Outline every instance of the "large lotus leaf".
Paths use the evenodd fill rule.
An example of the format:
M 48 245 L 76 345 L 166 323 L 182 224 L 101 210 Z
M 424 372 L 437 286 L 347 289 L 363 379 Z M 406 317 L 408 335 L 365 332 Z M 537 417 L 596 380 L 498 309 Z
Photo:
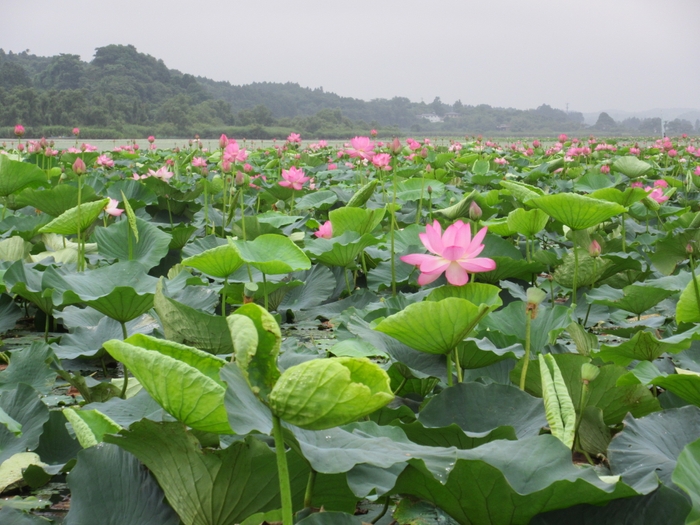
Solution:
M 625 482 L 645 487 L 645 493 L 657 486 L 659 478 L 666 486 L 673 486 L 671 478 L 678 456 L 686 445 L 700 438 L 700 409 L 693 406 L 679 408 L 669 409 L 651 414 L 639 419 L 629 416 L 625 417 L 623 430 L 612 439 L 608 448 L 608 456 L 611 472 L 616 475 L 621 475 Z
M 115 423 L 123 428 L 128 428 L 135 422 L 145 419 L 156 421 L 172 420 L 171 416 L 166 413 L 156 400 L 151 397 L 146 390 L 142 388 L 135 396 L 122 399 L 119 397 L 114 397 L 105 402 L 94 402 L 84 406 L 84 410 L 95 410 L 106 416 Z M 41 453 L 41 446 L 38 452 Z
M 330 239 L 319 238 L 306 243 L 306 251 L 317 261 L 331 266 L 348 267 L 353 264 L 362 251 L 372 245 L 378 244 L 379 240 L 371 234 L 367 233 L 361 235 L 353 231 L 347 231 L 341 235 Z
M 640 201 L 649 194 L 648 192 L 642 188 L 631 187 L 621 191 L 616 188 L 606 188 L 597 190 L 589 195 L 590 197 L 616 203 L 625 207 L 628 207 L 635 203 Z
M 515 181 L 508 180 L 504 180 L 499 182 L 500 185 L 507 190 L 519 201 L 531 205 L 528 201 L 543 196 L 544 194 L 543 190 L 535 186 Z
M 96 445 L 102 441 L 105 434 L 118 432 L 121 427 L 105 415 L 96 410 L 75 410 L 71 408 L 64 408 L 62 412 L 65 417 L 70 423 L 78 440 L 83 448 L 88 448 Z
M 485 337 L 481 339 L 468 338 L 460 343 L 457 348 L 460 366 L 464 369 L 479 369 L 507 359 L 519 359 L 525 353 L 522 344 L 518 343 L 507 346 L 500 345 L 496 345 Z
M 503 303 L 499 295 L 501 290 L 499 287 L 489 284 L 471 282 L 461 286 L 446 285 L 433 289 L 428 296 L 426 300 L 433 301 L 438 301 L 450 297 L 455 297 L 467 300 L 476 305 L 480 305 L 484 304 L 489 306 L 491 310 L 495 310 L 500 307 Z
M 613 166 L 615 170 L 620 172 L 630 178 L 637 178 L 643 175 L 653 167 L 650 164 L 637 158 L 636 156 L 622 156 L 624 157 L 619 157 L 614 161 Z
M 679 370 L 682 373 L 656 377 L 651 382 L 654 386 L 659 386 L 696 406 L 700 406 L 700 377 L 697 373 L 687 372 Z
M 0 464 L 17 453 L 34 450 L 38 446 L 44 425 L 49 419 L 48 407 L 41 401 L 36 391 L 28 385 L 20 384 L 16 389 L 0 393 L 0 409 L 21 426 L 21 435 L 16 435 L 4 426 L 0 424 Z
M 233 245 L 225 244 L 205 251 L 193 256 L 187 258 L 182 261 L 182 264 L 196 269 L 208 275 L 222 279 L 228 277 L 245 264 L 240 256 L 238 251 Z
M 449 297 L 439 301 L 427 301 L 411 304 L 400 312 L 384 319 L 374 328 L 419 351 L 434 354 L 446 354 L 453 350 L 475 327 L 485 317 L 489 310 L 488 305 L 477 306 L 469 301 L 459 298 Z
M 526 210 L 522 208 L 517 208 L 509 213 L 507 219 L 507 224 L 509 229 L 525 236 L 525 237 L 532 238 L 544 229 L 549 219 L 548 215 L 540 209 Z
M 66 211 L 78 205 L 78 187 L 68 184 L 60 184 L 52 188 L 44 188 L 38 189 L 28 188 L 22 191 L 18 197 L 18 203 L 35 208 L 53 217 L 58 217 Z M 94 189 L 88 185 L 84 185 L 81 192 L 81 202 L 86 203 L 97 199 Z
M 289 291 L 278 306 L 278 311 L 282 312 L 289 309 L 296 311 L 316 307 L 331 297 L 336 287 L 336 279 L 330 269 L 322 265 L 314 265 L 310 270 L 293 274 L 292 277 L 301 280 L 304 284 Z
M 223 403 L 225 389 L 218 376 L 218 372 L 225 362 L 209 354 L 187 346 L 137 334 L 126 341 L 110 340 L 103 345 L 113 357 L 125 364 L 151 396 L 167 411 L 177 419 L 195 429 L 214 433 L 225 434 L 231 433 Z
M 386 208 L 372 209 L 346 206 L 329 212 L 329 216 L 333 229 L 333 236 L 340 236 L 346 232 L 353 231 L 361 234 L 371 233 L 381 222 L 386 212 Z
M 311 263 L 304 253 L 292 240 L 285 236 L 273 234 L 264 234 L 251 241 L 234 240 L 228 239 L 237 250 L 242 260 L 266 274 L 285 274 L 294 271 L 310 269 Z
M 678 457 L 676 467 L 673 472 L 672 477 L 673 482 L 679 486 L 689 495 L 692 502 L 692 509 L 686 519 L 686 523 L 695 524 L 700 522 L 700 438 L 685 446 L 685 447 Z
M 297 522 L 297 525 L 362 525 L 363 522 L 358 517 L 344 512 L 334 511 L 324 511 L 311 514 Z
M 17 305 L 11 296 L 4 293 L 0 295 L 0 334 L 12 329 L 15 328 L 17 321 L 24 316 L 23 312 Z
M 33 164 L 13 160 L 3 154 L 0 158 L 0 196 L 5 197 L 14 194 L 23 188 L 33 183 L 47 182 L 47 176 L 45 172 Z
M 614 499 L 636 495 L 636 490 L 622 483 L 608 483 L 597 477 L 592 469 L 582 469 L 572 464 L 570 450 L 552 436 L 540 436 L 516 441 L 500 441 L 488 443 L 471 451 L 464 451 L 449 472 L 449 476 L 444 484 L 434 478 L 419 461 L 415 461 L 400 475 L 393 492 L 415 496 L 432 502 L 462 524 L 527 525 L 536 514 L 582 503 L 601 504 Z
M 656 491 L 646 495 L 620 499 L 612 501 L 603 506 L 595 505 L 577 505 L 563 509 L 542 514 L 535 517 L 529 525 L 657 525 L 663 523 L 667 525 L 683 525 L 690 509 L 687 499 L 677 491 L 661 485 Z
M 50 266 L 44 273 L 43 284 L 46 288 L 54 288 L 53 300 L 55 305 L 66 305 L 83 303 L 120 322 L 130 321 L 148 311 L 153 305 L 153 297 L 158 280 L 146 274 L 144 266 L 136 261 L 126 261 L 80 273 L 71 273 L 65 270 L 57 270 Z
M 79 244 L 70 240 L 59 234 L 50 233 L 41 235 L 41 240 L 47 250 L 43 252 L 31 255 L 31 260 L 36 263 L 44 261 L 45 259 L 52 258 L 55 263 L 72 264 L 77 264 L 78 260 L 78 252 Z M 93 243 L 87 243 L 83 245 L 83 253 L 88 255 L 97 253 L 97 245 Z
M 30 514 L 18 509 L 12 508 L 12 500 L 7 500 L 0 511 L 0 522 L 4 525 L 49 525 L 55 522 Z M 22 502 L 27 502 L 30 498 L 25 498 Z M 34 500 L 40 502 L 44 500 Z
M 116 200 L 121 201 L 125 196 L 132 207 L 140 207 L 146 204 L 151 204 L 157 201 L 156 194 L 139 181 L 128 178 L 114 183 L 109 186 L 106 191 L 106 196 L 110 197 Z
M 475 189 L 472 192 L 464 196 L 460 201 L 453 205 L 439 210 L 434 210 L 438 213 L 451 220 L 454 220 L 463 217 L 468 217 L 471 204 L 476 200 L 478 193 Z
M 538 197 L 528 202 L 528 204 L 535 206 L 573 230 L 583 230 L 597 225 L 609 219 L 626 211 L 626 207 L 611 202 L 592 198 L 572 193 L 560 193 Z
M 0 241 L 0 261 L 6 261 L 11 262 L 26 260 L 31 250 L 32 245 L 19 236 L 13 236 Z
M 589 383 L 589 395 L 586 406 L 595 406 L 603 410 L 605 423 L 609 425 L 619 424 L 629 411 L 636 417 L 641 417 L 660 409 L 659 402 L 651 393 L 647 387 L 639 383 L 623 385 L 617 385 L 619 378 L 628 373 L 625 368 L 615 365 L 607 365 L 600 367 L 598 377 Z M 590 362 L 590 358 L 576 354 L 555 354 L 554 357 L 561 372 L 574 406 L 579 408 L 581 397 L 581 365 Z M 538 360 L 531 360 L 528 368 L 525 387 L 526 391 L 538 397 L 542 395 L 542 391 L 539 364 Z M 511 380 L 517 383 L 520 377 L 522 366 L 522 360 L 511 373 Z
M 578 258 L 577 287 L 590 286 L 604 278 L 610 273 L 614 266 L 614 263 L 606 258 L 593 258 L 583 249 L 576 247 Z M 561 265 L 557 267 L 554 273 L 554 280 L 563 286 L 569 288 L 573 288 L 574 278 L 574 273 L 576 269 L 576 261 L 574 252 L 569 252 L 564 257 Z M 629 264 L 635 264 L 631 260 Z
M 510 279 L 517 278 L 527 280 L 531 280 L 532 276 L 540 273 L 546 270 L 546 265 L 535 261 L 529 262 L 523 259 L 512 259 L 508 257 L 500 256 L 493 256 L 489 257 L 496 263 L 496 269 L 489 272 L 480 273 L 478 279 L 482 281 L 493 284 L 505 279 Z
M 158 265 L 163 257 L 167 255 L 172 237 L 151 223 L 137 217 L 135 222 L 138 235 L 135 239 L 130 230 L 129 222 L 124 220 L 111 224 L 108 228 L 98 227 L 93 234 L 92 240 L 98 244 L 98 254 L 121 261 L 133 260 L 139 262 L 149 269 Z
M 48 366 L 53 362 L 54 358 L 51 347 L 43 342 L 34 341 L 31 345 L 14 350 L 9 364 L 6 369 L 0 371 L 0 391 L 14 390 L 21 384 L 26 384 L 43 394 L 49 394 L 56 380 L 56 372 Z
M 537 317 L 531 323 L 530 343 L 533 352 L 540 352 L 546 344 L 553 344 L 559 335 L 571 322 L 571 310 L 562 306 L 546 307 L 539 305 Z M 526 327 L 526 303 L 521 301 L 511 303 L 501 310 L 492 313 L 483 321 L 482 326 L 494 331 L 499 331 L 506 335 L 516 336 L 521 342 L 525 343 Z
M 122 430 L 119 435 L 106 437 L 106 441 L 116 444 L 135 455 L 154 475 L 163 488 L 166 497 L 185 525 L 231 525 L 239 523 L 254 514 L 280 508 L 279 487 L 275 453 L 266 445 L 250 437 L 243 441 L 235 442 L 225 449 L 218 451 L 206 451 L 202 449 L 198 440 L 177 423 L 156 423 L 145 420 L 133 425 L 129 431 Z M 288 453 L 293 503 L 295 509 L 301 508 L 308 475 L 308 470 L 297 456 Z
M 605 361 L 611 361 L 622 366 L 626 366 L 635 360 L 640 360 L 653 361 L 665 353 L 678 353 L 690 347 L 692 341 L 691 338 L 682 338 L 683 334 L 679 334 L 671 338 L 659 340 L 650 332 L 644 331 L 639 331 L 629 340 L 619 345 L 609 345 L 603 344 L 599 352 L 594 355 Z
M 79 226 L 82 232 L 91 225 L 109 203 L 109 198 L 91 202 L 83 203 L 67 210 L 59 216 L 44 226 L 38 231 L 41 233 L 55 233 L 63 235 L 69 235 L 76 234 Z
M 229 363 L 220 369 L 220 378 L 227 385 L 224 402 L 228 415 L 229 424 L 234 432 L 239 435 L 243 435 L 255 432 L 266 434 L 271 434 L 273 429 L 272 414 L 269 409 L 253 392 L 241 369 L 235 363 Z
M 618 308 L 639 315 L 675 293 L 673 290 L 667 290 L 650 286 L 634 285 L 627 286 L 620 292 L 606 285 L 587 292 L 588 301 L 597 304 L 602 304 L 614 308 Z
M 305 429 L 317 430 L 329 428 L 354 421 L 375 411 L 389 403 L 394 396 L 390 388 L 390 380 L 386 372 L 366 358 L 341 358 L 315 359 L 290 367 L 281 375 L 269 397 L 270 407 L 274 414 L 287 422 Z
M 424 398 L 430 394 L 440 382 L 440 378 L 424 374 L 410 368 L 401 362 L 394 362 L 387 371 L 390 378 L 392 391 L 398 396 L 407 397 L 412 393 Z M 331 353 L 333 353 L 338 344 L 331 348 Z
M 297 201 L 295 203 L 295 210 L 311 210 L 315 209 L 322 210 L 327 209 L 337 201 L 338 197 L 335 192 L 328 190 L 321 190 L 305 195 Z
M 228 325 L 233 343 L 236 364 L 241 368 L 250 384 L 256 391 L 261 398 L 266 399 L 280 375 L 277 366 L 277 359 L 281 345 L 282 336 L 278 322 L 267 310 L 256 304 L 250 303 L 241 307 L 233 314 L 227 318 Z
M 682 292 L 676 307 L 676 319 L 677 323 L 690 322 L 700 322 L 700 306 L 698 298 L 700 294 L 700 275 L 694 279 L 694 283 L 692 279 Z
M 163 325 L 166 338 L 181 343 L 216 354 L 225 354 L 233 352 L 233 345 L 227 323 L 225 318 L 219 315 L 213 315 L 188 306 L 164 295 L 162 281 L 156 285 L 156 292 L 154 298 L 154 307 Z
M 71 502 L 70 509 L 65 521 L 65 525 L 93 525 L 98 515 L 100 523 L 107 525 L 178 525 L 179 518 L 173 509 L 163 501 L 164 495 L 162 490 L 148 472 L 134 456 L 114 445 L 104 445 L 81 451 L 78 455 L 78 461 L 67 477 L 67 482 L 71 492 Z
M 446 188 L 443 183 L 433 179 L 414 178 L 402 181 L 397 186 L 397 198 L 403 201 L 416 201 L 421 199 L 428 200 L 428 187 L 430 186 L 434 199 L 443 194 Z
M 5 219 L 0 221 L 0 231 L 12 231 L 27 241 L 29 241 L 38 234 L 38 230 L 44 225 L 51 221 L 51 217 L 46 214 L 39 214 L 35 215 L 8 215 Z
M 511 385 L 490 384 L 486 385 L 479 383 L 462 383 L 444 390 L 436 396 L 431 398 L 418 415 L 418 421 L 428 427 L 443 427 L 455 423 L 469 436 L 480 437 L 499 427 L 508 426 L 513 428 L 518 438 L 538 435 L 540 431 L 547 423 L 541 399 L 532 396 Z
M 44 312 L 51 313 L 53 309 L 52 290 L 43 288 L 42 282 L 43 272 L 37 269 L 32 265 L 17 261 L 8 268 L 3 277 L 6 286 L 9 291 L 20 296 L 34 304 Z

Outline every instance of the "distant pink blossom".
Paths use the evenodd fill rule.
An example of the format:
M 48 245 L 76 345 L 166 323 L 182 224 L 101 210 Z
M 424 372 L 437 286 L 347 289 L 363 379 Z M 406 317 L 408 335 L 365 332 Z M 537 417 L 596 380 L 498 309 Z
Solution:
M 25 129 L 21 124 L 17 124 L 14 128 L 14 132 L 15 136 L 22 138 L 25 134 Z
M 509 164 L 507 160 L 504 158 L 499 157 L 494 159 L 494 163 L 498 164 L 499 165 L 504 166 Z
M 287 136 L 287 141 L 290 143 L 295 143 L 300 144 L 301 142 L 301 138 L 300 134 L 296 133 L 290 133 L 288 137 Z
M 337 168 L 337 164 L 333 163 L 328 163 L 327 168 L 329 171 L 332 170 L 336 170 Z
M 290 187 L 294 190 L 298 191 L 301 190 L 304 183 L 310 180 L 310 178 L 305 176 L 303 170 L 297 167 L 293 166 L 288 170 L 282 170 L 282 176 L 283 180 L 279 182 L 279 185 L 285 187 Z
M 670 149 L 667 153 L 669 157 L 675 157 L 678 155 L 677 150 L 673 149 Z
M 370 132 L 370 134 L 372 137 L 376 137 L 378 133 L 376 129 L 372 129 Z
M 81 153 L 83 152 L 79 149 L 73 146 L 72 146 L 68 148 L 67 152 L 70 153 Z
M 558 139 L 560 143 L 564 143 L 567 139 L 568 138 L 566 134 L 560 134 L 558 138 Z
M 667 188 L 668 186 L 668 184 L 666 180 L 660 179 L 658 180 L 656 180 L 653 185 L 656 188 Z
M 147 140 L 150 144 L 153 144 L 155 141 L 155 137 L 152 135 L 148 137 Z
M 77 137 L 80 133 L 80 129 L 76 127 L 72 130 L 73 135 Z
M 93 152 L 98 150 L 98 147 L 87 143 L 83 143 L 81 146 L 81 150 L 87 152 Z
M 114 167 L 114 161 L 105 154 L 101 154 L 103 155 L 98 156 L 97 161 L 96 161 L 98 165 L 105 167 Z
M 540 141 L 538 140 L 534 140 L 532 144 L 534 148 L 539 148 L 541 145 Z
M 385 153 L 381 153 L 373 156 L 372 160 L 372 164 L 379 169 L 387 171 L 391 170 L 390 161 L 391 163 L 391 155 Z
M 640 153 L 640 148 L 635 147 L 631 147 L 629 150 L 629 153 L 633 155 L 639 155 Z
M 417 266 L 421 272 L 417 283 L 422 286 L 435 281 L 444 272 L 449 283 L 458 286 L 466 284 L 469 280 L 469 272 L 474 273 L 491 271 L 496 268 L 496 262 L 489 258 L 481 258 L 477 257 L 485 247 L 482 242 L 487 232 L 487 227 L 482 228 L 472 239 L 471 234 L 471 226 L 460 220 L 447 227 L 443 235 L 439 221 L 434 221 L 432 225 L 427 225 L 426 232 L 418 235 L 426 248 L 434 255 L 422 254 L 412 254 L 401 257 L 401 261 Z
M 241 149 L 238 143 L 233 139 L 229 139 L 228 143 L 224 149 L 223 158 L 224 160 L 232 163 L 237 161 L 238 162 L 245 162 L 249 154 L 247 150 Z
M 608 165 L 602 165 L 600 168 L 600 172 L 604 174 L 606 174 L 610 173 L 610 166 Z
M 116 199 L 109 198 L 109 202 L 106 206 L 104 210 L 109 215 L 117 217 L 121 215 L 125 210 L 118 208 L 119 201 L 115 200 Z
M 148 170 L 147 176 L 150 176 L 158 178 L 166 182 L 170 180 L 173 177 L 174 173 L 168 171 L 167 167 L 164 166 L 155 171 L 151 169 Z
M 314 232 L 314 235 L 318 238 L 323 238 L 328 239 L 332 238 L 332 226 L 331 221 L 327 221 L 319 227 L 318 231 Z
M 206 167 L 207 165 L 207 160 L 202 157 L 194 157 L 192 160 L 191 165 L 194 167 Z
M 630 185 L 631 188 L 643 188 L 644 186 L 642 182 L 640 181 L 634 181 L 636 182 L 632 182 Z
M 417 150 L 421 148 L 421 144 L 412 138 L 408 138 L 406 142 L 411 150 L 413 151 Z

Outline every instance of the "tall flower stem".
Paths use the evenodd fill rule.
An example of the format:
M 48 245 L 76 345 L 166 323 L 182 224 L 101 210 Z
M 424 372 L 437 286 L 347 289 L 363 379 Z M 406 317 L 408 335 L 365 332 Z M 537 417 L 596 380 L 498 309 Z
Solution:
M 574 313 L 576 308 L 577 294 L 578 265 L 579 267 L 578 250 L 574 241 L 574 263 L 575 261 L 574 270 L 573 280 L 572 295 L 572 306 Z
M 304 508 L 311 508 L 312 506 L 313 488 L 315 483 L 316 477 L 317 472 L 311 467 L 309 475 L 305 492 L 304 501 Z
M 395 207 L 397 192 L 397 185 L 396 162 L 395 158 L 392 158 L 393 195 L 392 200 L 390 218 L 390 252 L 391 257 L 390 262 L 391 262 L 392 296 L 396 297 L 396 280 L 395 257 L 395 232 L 394 234 L 395 226 Z
M 522 371 L 521 372 L 520 382 L 519 386 L 522 391 L 526 390 L 525 389 L 526 377 L 530 359 L 531 345 L 531 331 L 532 311 L 528 304 L 526 308 L 526 316 L 525 339 L 525 353 Z
M 128 369 L 126 365 L 122 364 L 124 373 L 124 380 L 122 390 L 120 394 L 120 399 L 126 399 L 126 394 L 128 386 L 128 373 L 129 375 Z M 123 339 L 124 341 L 128 335 L 125 323 L 122 320 L 121 324 Z
M 464 382 L 463 381 L 463 371 L 460 362 L 459 357 L 459 353 L 457 348 L 456 347 L 453 351 L 453 352 L 455 367 L 457 373 L 457 377 L 458 383 Z
M 447 380 L 447 384 L 449 387 L 453 386 L 452 355 L 451 357 L 452 351 L 445 356 L 446 358 L 446 368 Z
M 694 259 L 693 254 L 689 254 L 689 264 L 691 269 L 691 273 L 692 277 L 695 296 L 699 312 L 700 310 L 700 289 L 697 282 L 696 278 L 695 263 Z
M 626 238 L 625 215 L 623 212 L 622 216 L 621 225 L 622 249 L 623 253 L 626 253 Z
M 78 193 L 77 216 L 78 227 L 77 230 L 78 256 L 78 260 L 77 269 L 80 273 L 84 268 L 84 259 L 82 251 L 81 232 L 81 206 L 82 184 L 82 177 L 78 174 Z
M 290 481 L 282 426 L 279 417 L 272 415 L 273 425 L 273 435 L 275 444 L 278 472 L 282 513 L 282 521 L 283 525 L 293 525 L 293 512 Z

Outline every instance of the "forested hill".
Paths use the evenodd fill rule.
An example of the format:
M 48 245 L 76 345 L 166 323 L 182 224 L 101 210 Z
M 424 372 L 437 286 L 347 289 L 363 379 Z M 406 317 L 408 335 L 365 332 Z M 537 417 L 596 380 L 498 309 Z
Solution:
M 19 53 L 0 51 L 0 127 L 4 128 L 0 136 L 17 123 L 23 124 L 31 135 L 66 135 L 75 126 L 81 127 L 85 138 L 111 138 L 155 134 L 162 136 L 191 136 L 214 137 L 223 132 L 253 138 L 285 137 L 288 130 L 304 133 L 307 137 L 345 138 L 377 128 L 382 136 L 403 133 L 446 134 L 549 134 L 584 131 L 582 113 L 567 113 L 544 105 L 532 110 L 493 108 L 487 105 L 443 104 L 438 97 L 429 104 L 412 102 L 402 97 L 365 101 L 325 92 L 322 88 L 310 89 L 294 83 L 257 83 L 239 86 L 195 76 L 168 68 L 161 60 L 139 52 L 131 45 L 110 45 L 96 49 L 92 62 L 83 62 L 78 55 L 62 54 L 51 57 L 38 57 L 26 51 Z M 604 120 L 607 133 L 622 129 L 617 123 Z

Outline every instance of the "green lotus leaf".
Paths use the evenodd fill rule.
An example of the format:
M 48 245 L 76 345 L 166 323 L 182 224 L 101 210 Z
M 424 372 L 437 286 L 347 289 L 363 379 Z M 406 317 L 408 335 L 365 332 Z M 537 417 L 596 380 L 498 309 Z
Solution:
M 245 264 L 238 251 L 232 244 L 225 244 L 205 251 L 193 256 L 187 258 L 182 261 L 182 264 L 196 269 L 208 275 L 222 279 L 228 277 Z
M 371 233 L 381 222 L 386 212 L 386 208 L 370 209 L 346 206 L 329 212 L 329 216 L 333 229 L 333 236 L 341 236 L 344 232 L 352 231 L 361 234 Z
M 420 199 L 428 200 L 428 187 L 430 186 L 432 193 L 434 199 L 445 192 L 445 187 L 443 183 L 433 179 L 427 179 L 416 177 L 400 182 L 397 186 L 397 197 L 403 201 L 416 201 Z
M 310 193 L 304 196 L 295 202 L 295 210 L 311 210 L 315 209 L 322 210 L 327 209 L 331 206 L 339 199 L 335 192 L 328 190 L 322 190 Z
M 449 219 L 454 220 L 463 217 L 468 217 L 471 203 L 475 201 L 478 195 L 478 191 L 474 190 L 468 194 L 455 204 L 451 206 L 435 211 L 438 213 Z
M 499 308 L 503 303 L 499 295 L 501 290 L 499 287 L 490 284 L 470 282 L 462 286 L 445 285 L 432 290 L 426 300 L 433 301 L 438 301 L 450 297 L 454 297 L 464 299 L 476 305 L 480 305 L 484 304 L 489 306 L 491 311 Z
M 136 318 L 152 308 L 157 279 L 146 274 L 144 266 L 135 261 L 127 261 L 81 273 L 71 273 L 63 269 L 59 270 L 50 267 L 45 270 L 43 280 L 44 286 L 54 289 L 53 300 L 55 305 L 66 305 L 83 303 L 120 322 L 125 322 Z
M 623 174 L 630 178 L 637 178 L 643 175 L 653 167 L 650 164 L 637 158 L 636 156 L 624 156 L 616 159 L 613 164 L 613 168 Z
M 163 257 L 167 256 L 172 238 L 170 234 L 164 232 L 154 225 L 136 216 L 135 222 L 138 235 L 134 236 L 134 230 L 127 221 L 123 220 L 112 224 L 106 228 L 100 227 L 95 230 L 92 240 L 98 244 L 98 254 L 121 261 L 133 260 L 139 262 L 149 269 L 158 265 Z
M 164 493 L 150 472 L 142 466 L 138 459 L 128 452 L 112 444 L 84 450 L 78 453 L 76 465 L 67 476 L 67 483 L 71 493 L 71 506 L 64 523 L 72 525 L 94 525 L 98 513 L 105 518 L 98 518 L 103 523 L 122 523 L 160 525 L 178 525 L 180 520 L 173 508 L 166 502 Z
M 625 207 L 615 203 L 571 193 L 561 193 L 557 194 L 541 196 L 528 201 L 530 205 L 538 208 L 565 225 L 574 230 L 583 230 L 597 225 L 615 216 L 628 211 Z
M 164 295 L 162 280 L 156 286 L 156 291 L 153 301 L 153 305 L 161 321 L 167 339 L 188 345 L 216 354 L 226 354 L 233 352 L 233 346 L 226 319 L 219 315 L 213 315 L 193 308 Z
M 23 188 L 33 183 L 47 182 L 47 174 L 37 166 L 33 164 L 12 160 L 4 154 L 0 157 L 0 196 L 5 197 L 14 194 Z
M 651 382 L 654 386 L 659 386 L 668 391 L 696 406 L 700 406 L 700 374 L 689 372 L 655 377 Z
M 533 275 L 536 275 L 546 270 L 546 265 L 536 261 L 529 262 L 524 259 L 515 259 L 505 256 L 489 256 L 496 264 L 496 269 L 489 272 L 479 273 L 479 280 L 493 284 L 498 283 L 502 280 L 516 278 L 527 280 L 531 279 Z
M 616 203 L 625 207 L 628 207 L 635 203 L 640 201 L 646 197 L 648 193 L 644 188 L 630 187 L 622 191 L 616 188 L 606 188 L 597 190 L 589 195 L 589 197 L 597 199 Z
M 478 306 L 463 298 L 449 297 L 439 301 L 427 301 L 411 304 L 403 310 L 382 320 L 374 329 L 382 332 L 419 351 L 434 354 L 446 354 L 452 351 L 476 326 L 486 315 L 489 311 L 489 305 Z
M 12 359 L 5 370 L 0 371 L 0 391 L 14 390 L 21 384 L 29 385 L 41 394 L 48 395 L 52 390 L 56 381 L 56 371 L 50 366 L 54 361 L 55 357 L 51 347 L 42 340 L 34 341 L 29 345 L 18 348 L 12 351 Z
M 540 365 L 541 383 L 546 416 L 552 435 L 561 440 L 568 448 L 572 448 L 574 440 L 576 427 L 576 412 L 559 367 L 551 354 L 538 354 L 538 360 Z
M 378 179 L 373 179 L 356 191 L 351 198 L 347 203 L 346 207 L 363 207 L 372 195 L 379 181 Z
M 519 201 L 531 205 L 528 201 L 544 196 L 544 191 L 538 187 L 516 181 L 504 180 L 499 182 L 503 188 L 507 190 Z
M 507 359 L 519 359 L 524 353 L 524 348 L 518 343 L 507 346 L 501 348 L 486 338 L 478 339 L 468 338 L 457 345 L 457 349 L 460 365 L 464 369 L 479 369 Z
M 299 270 L 305 270 L 311 268 L 311 263 L 302 250 L 291 240 L 286 236 L 274 234 L 264 234 L 251 241 L 235 240 L 229 239 L 230 243 L 235 247 L 242 260 L 266 274 L 284 274 Z
M 653 361 L 665 353 L 678 353 L 689 348 L 693 338 L 682 338 L 683 334 L 679 334 L 673 337 L 662 340 L 656 338 L 651 332 L 643 331 L 639 331 L 629 340 L 619 345 L 612 345 L 602 344 L 600 351 L 594 355 L 605 361 L 611 361 L 619 365 L 626 366 L 635 360 L 646 361 Z
M 252 437 L 234 443 L 222 450 L 204 450 L 199 441 L 179 423 L 156 423 L 146 419 L 115 435 L 107 436 L 105 441 L 115 444 L 137 457 L 157 479 L 165 494 L 167 500 L 178 514 L 184 525 L 229 525 L 242 523 L 251 515 L 280 508 L 279 487 L 275 452 L 266 444 Z M 287 455 L 294 511 L 301 509 L 309 470 L 302 458 L 290 451 Z
M 700 322 L 700 308 L 698 298 L 700 295 L 700 276 L 690 281 L 681 294 L 678 302 L 676 306 L 676 323 L 691 322 Z
M 394 397 L 390 387 L 390 379 L 384 370 L 366 358 L 340 358 L 316 359 L 288 368 L 279 378 L 269 397 L 270 408 L 276 416 L 289 423 L 310 430 L 321 430 L 352 422 L 375 411 L 389 403 Z
M 700 438 L 685 446 L 677 459 L 677 463 L 672 475 L 672 481 L 681 488 L 689 495 L 692 502 L 692 510 L 686 519 L 686 523 L 696 523 L 700 522 Z
M 122 427 L 105 415 L 96 410 L 76 410 L 72 408 L 64 408 L 62 412 L 65 417 L 71 424 L 78 440 L 83 448 L 87 448 L 94 446 L 103 441 L 104 435 L 108 433 L 117 433 Z
M 38 231 L 41 233 L 55 233 L 63 235 L 67 235 L 76 234 L 79 226 L 81 231 L 86 230 L 97 218 L 109 202 L 109 198 L 91 202 L 83 203 L 68 210 L 44 226 Z
M 44 287 L 42 282 L 43 272 L 35 268 L 34 265 L 25 264 L 21 261 L 17 261 L 8 268 L 3 277 L 7 288 L 11 293 L 16 294 L 33 303 L 45 313 L 51 313 L 53 309 L 52 289 Z
M 110 197 L 121 202 L 125 197 L 134 208 L 139 208 L 147 204 L 152 204 L 157 202 L 157 195 L 140 182 L 127 177 L 127 179 L 117 181 L 109 186 L 106 191 L 106 196 Z M 86 189 L 83 186 L 83 191 Z
M 227 318 L 228 325 L 233 343 L 236 362 L 244 373 L 250 385 L 261 398 L 266 399 L 280 375 L 277 366 L 277 358 L 281 345 L 282 338 L 279 325 L 274 317 L 266 310 L 257 304 L 250 303 L 241 307 L 233 314 Z
M 625 311 L 640 315 L 660 302 L 670 296 L 676 293 L 672 290 L 667 290 L 650 286 L 634 285 L 629 285 L 622 290 L 622 293 L 608 286 L 603 286 L 590 291 L 586 294 L 589 301 L 596 304 L 600 304 L 614 308 L 618 308 Z
M 18 203 L 27 206 L 31 206 L 53 217 L 58 217 L 68 210 L 78 205 L 78 187 L 70 184 L 60 184 L 52 188 L 43 188 L 39 189 L 27 188 L 22 191 L 17 197 Z M 94 189 L 88 185 L 84 185 L 81 191 L 81 202 L 86 203 L 97 199 Z
M 360 254 L 369 246 L 378 244 L 378 240 L 374 235 L 367 233 L 361 235 L 354 231 L 347 231 L 341 235 L 328 239 L 321 238 L 312 240 L 306 243 L 306 251 L 317 261 L 331 266 L 348 267 L 352 265 Z
M 21 434 L 17 435 L 6 427 L 0 425 L 0 464 L 17 453 L 35 450 L 39 444 L 44 425 L 49 420 L 49 412 L 47 406 L 43 403 L 35 390 L 26 384 L 19 384 L 17 389 L 0 393 L 0 409 L 10 418 L 21 426 Z
M 220 434 L 228 434 L 233 433 L 228 423 L 224 402 L 225 388 L 218 374 L 225 361 L 191 347 L 142 335 L 136 334 L 125 341 L 111 340 L 104 343 L 105 349 L 116 359 L 125 364 L 149 394 L 167 411 L 178 420 L 195 429 Z
M 538 233 L 544 229 L 549 219 L 548 215 L 540 209 L 526 210 L 522 208 L 517 208 L 509 213 L 507 219 L 508 228 L 529 238 L 533 238 Z

